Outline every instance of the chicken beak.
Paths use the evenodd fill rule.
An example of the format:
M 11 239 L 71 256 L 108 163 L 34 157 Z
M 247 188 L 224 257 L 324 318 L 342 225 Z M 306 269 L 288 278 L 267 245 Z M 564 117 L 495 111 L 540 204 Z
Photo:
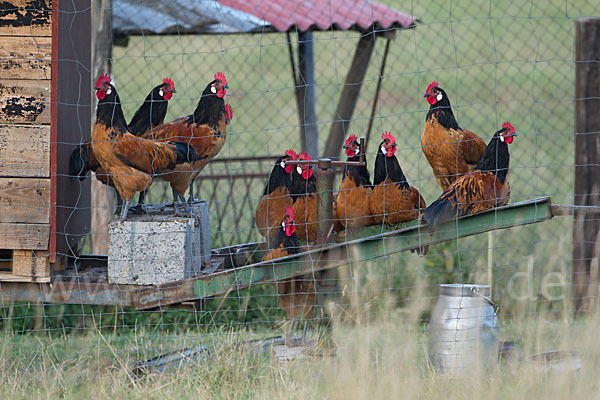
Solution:
M 429 93 L 425 93 L 424 96 L 426 98 L 430 96 L 430 94 Z
M 342 147 L 343 149 L 347 149 L 350 147 L 347 145 L 343 145 Z
M 229 89 L 229 86 L 227 85 L 224 86 L 225 89 Z
M 171 93 L 177 93 L 177 92 L 174 88 L 173 90 L 172 88 Z

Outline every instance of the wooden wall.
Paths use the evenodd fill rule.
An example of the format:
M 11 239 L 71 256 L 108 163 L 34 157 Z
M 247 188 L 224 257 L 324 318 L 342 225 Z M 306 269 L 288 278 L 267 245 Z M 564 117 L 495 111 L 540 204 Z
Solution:
M 50 0 L 3 0 L 0 16 L 0 249 L 48 251 L 49 247 L 50 227 L 51 158 L 50 153 L 51 113 L 52 6 Z
M 77 241 L 84 235 L 89 224 L 89 184 L 68 176 L 68 161 L 70 152 L 90 134 L 91 59 L 90 44 L 90 21 L 89 0 L 3 0 L 0 9 L 0 249 L 13 250 L 13 272 L 35 269 L 36 265 L 46 265 L 58 257 L 76 254 Z M 29 254 L 34 260 L 26 260 Z

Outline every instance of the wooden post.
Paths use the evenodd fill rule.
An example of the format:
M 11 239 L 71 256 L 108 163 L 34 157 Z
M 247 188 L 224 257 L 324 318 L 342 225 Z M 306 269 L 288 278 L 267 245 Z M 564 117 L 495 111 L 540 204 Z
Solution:
M 600 18 L 587 18 L 576 21 L 576 46 L 575 111 L 576 115 L 575 138 L 575 182 L 574 205 L 600 206 Z M 572 276 L 573 294 L 577 315 L 589 309 L 590 303 L 590 287 L 596 286 L 598 282 L 590 282 L 591 266 L 593 262 L 597 263 L 600 255 L 594 251 L 600 225 L 597 217 L 576 212 L 573 228 L 572 261 Z
M 351 66 L 346 79 L 346 83 L 342 91 L 335 113 L 333 117 L 333 121 L 323 154 L 324 157 L 338 157 L 350 124 L 353 113 L 370 60 L 375 44 L 376 34 L 367 34 L 360 38 Z
M 298 95 L 300 118 L 300 124 L 303 126 L 301 140 L 301 146 L 302 150 L 307 152 L 312 159 L 317 159 L 319 155 L 318 150 L 318 135 L 315 96 L 314 54 L 314 44 L 312 32 L 298 32 L 298 42 L 299 87 L 297 87 Z
M 92 36 L 93 60 L 92 58 L 93 71 L 92 82 L 94 82 L 100 74 L 105 73 L 110 74 L 111 70 L 112 50 L 112 0 L 93 0 L 92 5 L 92 21 L 93 25 Z M 113 189 L 101 183 L 93 176 L 91 176 L 91 212 L 92 252 L 95 254 L 107 254 L 109 242 L 108 229 L 108 225 L 112 219 L 112 214 L 114 194 Z M 92 120 L 95 120 L 95 111 L 96 97 L 92 94 L 92 99 L 93 111 Z

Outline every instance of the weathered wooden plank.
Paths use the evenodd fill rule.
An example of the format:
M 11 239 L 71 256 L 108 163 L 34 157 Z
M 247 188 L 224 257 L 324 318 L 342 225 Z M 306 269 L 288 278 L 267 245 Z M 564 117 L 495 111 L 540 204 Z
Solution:
M 11 125 L 0 125 L 0 177 L 49 177 L 50 159 L 50 126 L 45 125 L 35 126 Z
M 50 224 L 30 224 L 4 223 L 0 223 L 0 248 L 5 249 L 20 249 L 43 250 L 47 250 L 49 242 L 50 228 Z
M 0 121 L 12 123 L 35 123 L 50 124 L 51 120 L 51 102 L 50 96 L 51 84 L 50 80 L 0 80 Z
M 0 178 L 0 223 L 49 223 L 50 209 L 50 179 L 30 178 Z
M 42 277 L 30 276 L 14 275 L 10 273 L 4 272 L 0 272 L 0 281 L 3 285 L 8 282 L 15 283 L 25 283 L 29 282 L 46 283 L 51 283 L 51 276 Z
M 51 36 L 52 10 L 52 0 L 3 0 L 0 4 L 0 35 L 47 36 Z
M 34 80 L 47 79 L 51 79 L 51 49 L 52 37 L 28 37 L 0 36 L 0 79 L 30 79 Z
M 50 280 L 50 272 L 49 251 L 17 250 L 13 250 L 12 269 L 12 275 L 31 277 Z

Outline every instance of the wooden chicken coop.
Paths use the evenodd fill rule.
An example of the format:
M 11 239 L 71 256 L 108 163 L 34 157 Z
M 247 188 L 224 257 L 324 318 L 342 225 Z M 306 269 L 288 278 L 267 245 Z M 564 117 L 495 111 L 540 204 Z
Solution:
M 78 240 L 89 230 L 89 195 L 88 182 L 81 182 L 68 176 L 69 154 L 76 143 L 89 136 L 91 119 L 90 42 L 90 7 L 81 1 L 35 0 L 4 0 L 0 9 L 0 125 L 0 282 L 50 282 L 52 269 L 63 269 L 68 257 L 78 254 Z

